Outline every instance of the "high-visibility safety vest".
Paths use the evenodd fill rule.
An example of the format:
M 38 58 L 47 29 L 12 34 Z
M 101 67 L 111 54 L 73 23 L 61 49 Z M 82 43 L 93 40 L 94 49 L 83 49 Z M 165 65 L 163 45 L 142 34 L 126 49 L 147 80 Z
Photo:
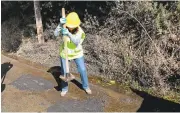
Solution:
M 68 60 L 70 60 L 82 57 L 83 56 L 83 52 L 82 43 L 83 42 L 85 38 L 85 34 L 83 30 L 82 31 L 81 27 L 79 27 L 77 33 L 80 33 L 81 35 L 81 39 L 79 44 L 77 45 L 75 44 L 68 38 L 67 46 L 68 50 Z M 65 59 L 66 58 L 65 55 L 64 42 L 60 47 L 60 56 Z

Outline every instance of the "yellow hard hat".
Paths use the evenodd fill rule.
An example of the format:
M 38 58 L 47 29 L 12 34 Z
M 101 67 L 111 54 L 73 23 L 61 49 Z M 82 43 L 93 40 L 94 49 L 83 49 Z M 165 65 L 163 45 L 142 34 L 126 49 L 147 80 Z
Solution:
M 75 28 L 79 26 L 81 22 L 77 13 L 76 12 L 72 12 L 68 14 L 66 18 L 67 22 L 66 21 L 66 26 L 70 28 Z

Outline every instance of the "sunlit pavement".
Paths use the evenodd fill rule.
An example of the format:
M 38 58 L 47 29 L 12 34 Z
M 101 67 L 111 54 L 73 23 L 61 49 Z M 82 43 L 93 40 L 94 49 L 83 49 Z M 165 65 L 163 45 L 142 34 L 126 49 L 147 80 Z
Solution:
M 47 72 L 48 69 L 41 68 L 36 66 L 28 65 L 24 62 L 13 59 L 3 55 L 1 55 L 1 66 L 2 71 L 1 76 L 2 80 L 1 87 L 1 96 L 2 102 L 1 106 L 2 112 L 93 112 L 110 111 L 114 111 L 135 112 L 141 106 L 142 99 L 138 100 L 132 97 L 127 96 L 113 91 L 109 89 L 106 89 L 96 85 L 89 83 L 93 93 L 92 95 L 88 95 L 77 85 L 80 84 L 80 80 L 78 77 L 75 81 L 77 82 L 69 82 L 69 91 L 65 97 L 60 97 L 60 92 L 57 88 L 58 83 L 57 82 L 52 75 L 52 74 Z M 11 66 L 10 68 L 8 65 L 8 61 Z M 2 65 L 3 64 L 7 64 L 7 65 Z

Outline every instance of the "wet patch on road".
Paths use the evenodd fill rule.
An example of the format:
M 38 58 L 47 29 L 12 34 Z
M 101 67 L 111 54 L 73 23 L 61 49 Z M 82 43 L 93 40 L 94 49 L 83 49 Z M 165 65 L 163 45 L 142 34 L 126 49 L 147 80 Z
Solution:
M 99 98 L 89 98 L 87 99 L 82 101 L 76 100 L 72 100 L 60 101 L 55 104 L 47 109 L 47 112 L 102 112 L 104 108 L 105 104 L 104 101 Z
M 17 89 L 22 90 L 26 90 L 37 91 L 41 91 L 50 89 L 54 88 L 54 84 L 49 81 L 39 77 L 28 74 L 29 75 L 23 75 L 14 81 L 9 85 L 11 85 L 15 86 Z

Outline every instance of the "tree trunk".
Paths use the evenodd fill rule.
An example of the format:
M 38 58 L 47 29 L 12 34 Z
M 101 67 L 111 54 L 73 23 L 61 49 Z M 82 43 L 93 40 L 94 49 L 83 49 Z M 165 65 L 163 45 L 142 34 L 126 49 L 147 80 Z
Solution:
M 39 3 L 41 2 L 34 0 L 34 7 L 36 22 L 37 32 L 38 42 L 40 43 L 44 43 L 43 30 L 42 20 L 41 17 L 40 4 Z

